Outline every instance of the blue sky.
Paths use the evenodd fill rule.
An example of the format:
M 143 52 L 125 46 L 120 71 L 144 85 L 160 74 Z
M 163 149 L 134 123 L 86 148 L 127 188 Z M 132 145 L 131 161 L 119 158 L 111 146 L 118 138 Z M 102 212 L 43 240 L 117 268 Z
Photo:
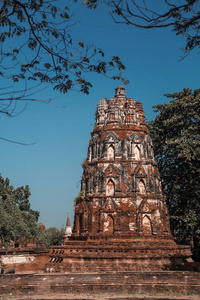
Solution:
M 88 96 L 77 92 L 69 92 L 64 95 L 60 95 L 52 90 L 51 86 L 37 93 L 37 98 L 46 98 L 60 96 L 50 105 L 35 103 L 29 104 L 26 110 L 16 118 L 10 118 L 0 115 L 1 137 L 25 143 L 37 143 L 31 146 L 21 146 L 0 140 L 1 146 L 0 172 L 4 178 L 8 177 L 15 187 L 28 184 L 32 193 L 30 200 L 32 209 L 40 210 L 40 220 L 48 227 L 65 225 L 68 210 L 70 214 L 72 224 L 74 210 L 73 201 L 80 189 L 80 183 L 82 172 L 81 164 L 87 155 L 87 150 L 90 134 L 94 127 L 96 105 L 101 98 L 105 97 L 109 98 L 113 96 L 115 88 L 122 83 L 114 81 L 99 75 L 91 74 L 87 77 L 92 81 L 93 87 Z M 74 19 L 81 21 L 71 30 L 76 40 L 81 40 L 86 44 L 93 44 L 103 49 L 108 58 L 114 55 L 119 56 L 127 68 L 123 74 L 131 82 L 126 87 L 126 95 L 137 101 L 141 101 L 145 110 L 146 118 L 150 120 L 156 117 L 151 106 L 169 101 L 162 94 L 181 91 L 185 86 L 194 89 L 199 88 L 199 67 L 200 57 L 197 49 L 183 60 L 179 61 L 182 54 L 181 49 L 184 45 L 184 39 L 177 36 L 168 29 L 147 31 L 129 26 L 114 23 L 103 4 L 93 12 L 80 4 L 73 4 L 75 14 Z M 2 81 L 1 88 L 6 84 Z

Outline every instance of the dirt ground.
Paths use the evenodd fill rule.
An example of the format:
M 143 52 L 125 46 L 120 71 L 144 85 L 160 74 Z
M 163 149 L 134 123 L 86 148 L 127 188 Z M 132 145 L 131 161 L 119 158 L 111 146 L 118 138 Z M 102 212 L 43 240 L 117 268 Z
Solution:
M 122 295 L 110 293 L 111 294 L 91 294 L 87 293 L 89 294 L 64 294 L 32 295 L 0 295 L 0 300 L 74 300 L 78 299 L 83 300 L 139 300 L 143 299 L 148 300 L 170 300 L 174 299 L 185 300 L 200 300 L 200 295 L 183 295 L 183 296 L 171 294 L 159 294 L 155 295 L 141 294 L 126 294 Z

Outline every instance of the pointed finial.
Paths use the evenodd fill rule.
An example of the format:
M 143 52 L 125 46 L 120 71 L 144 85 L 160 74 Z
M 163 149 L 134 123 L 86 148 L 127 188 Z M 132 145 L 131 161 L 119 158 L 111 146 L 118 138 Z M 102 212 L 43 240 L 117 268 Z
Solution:
M 67 212 L 67 220 L 66 225 L 67 227 L 71 227 L 70 219 L 69 216 L 69 212 Z
M 65 230 L 65 237 L 71 236 L 72 232 L 72 229 L 69 216 L 69 212 L 67 212 L 67 220 Z

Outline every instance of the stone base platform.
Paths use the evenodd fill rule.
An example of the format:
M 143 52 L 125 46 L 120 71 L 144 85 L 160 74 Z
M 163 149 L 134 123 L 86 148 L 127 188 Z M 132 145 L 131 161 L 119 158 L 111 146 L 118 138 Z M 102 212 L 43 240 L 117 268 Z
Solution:
M 171 270 L 178 270 L 184 262 L 186 262 L 191 256 L 190 246 L 178 246 L 170 236 L 156 238 L 151 236 L 151 238 L 144 237 L 140 237 L 133 239 L 124 238 L 119 240 L 110 238 L 106 239 L 76 239 L 74 238 L 66 242 L 66 244 L 62 246 L 55 246 L 50 248 L 50 260 L 45 269 L 47 273 L 56 272 L 63 272 L 68 273 L 81 272 L 85 273 L 90 272 L 101 272 L 114 271 L 118 272 L 125 271 L 148 271 Z
M 135 294 L 141 294 L 146 293 L 150 294 L 167 293 L 167 294 L 174 293 L 178 295 L 200 295 L 200 273 L 194 272 L 176 272 L 164 271 L 162 272 L 115 272 L 93 273 L 73 273 L 69 274 L 63 273 L 55 274 L 22 274 L 0 275 L 0 287 L 1 295 L 6 294 L 36 294 L 40 295 L 44 294 L 63 293 L 95 293 L 100 294 L 104 293 Z

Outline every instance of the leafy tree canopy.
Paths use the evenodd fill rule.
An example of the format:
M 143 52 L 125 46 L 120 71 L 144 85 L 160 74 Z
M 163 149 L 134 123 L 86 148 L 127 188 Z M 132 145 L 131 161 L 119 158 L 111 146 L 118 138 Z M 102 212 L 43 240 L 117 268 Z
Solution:
M 65 233 L 65 229 L 62 227 L 59 229 L 55 227 L 50 227 L 40 232 L 40 241 L 42 241 L 45 245 L 47 249 L 49 249 L 51 245 L 52 246 L 62 245 L 64 233 Z
M 153 0 L 149 1 L 143 0 L 103 0 L 108 5 L 109 12 L 116 23 L 124 23 L 136 27 L 146 29 L 159 28 L 163 28 L 170 27 L 178 35 L 183 35 L 186 39 L 186 44 L 184 50 L 185 51 L 184 58 L 192 50 L 196 47 L 200 47 L 200 5 L 199 0 L 163 0 L 158 2 Z M 90 8 L 96 8 L 100 1 L 98 0 L 85 0 L 84 3 Z
M 181 92 L 172 94 L 164 95 L 171 99 L 169 104 L 165 104 L 154 106 L 155 112 L 159 113 L 154 120 L 149 123 L 149 127 L 153 141 L 155 153 L 155 157 L 157 161 L 161 176 L 163 185 L 163 190 L 166 195 L 170 218 L 171 228 L 173 233 L 181 237 L 183 241 L 189 235 L 200 235 L 200 89 L 193 92 L 189 89 L 185 89 Z
M 30 191 L 29 186 L 21 187 L 15 189 L 10 183 L 8 178 L 4 179 L 0 174 L 0 245 L 6 246 L 12 241 L 22 241 L 26 239 L 34 239 L 38 234 L 38 227 L 37 223 L 39 216 L 39 212 L 31 209 L 30 206 L 29 198 L 31 194 Z
M 110 60 L 104 60 L 104 52 L 92 45 L 85 45 L 83 41 L 74 42 L 70 31 L 72 26 L 76 26 L 72 19 L 72 14 L 69 7 L 64 5 L 63 1 L 59 0 L 50 1 L 46 0 L 2 0 L 0 3 L 0 25 L 1 29 L 0 38 L 1 46 L 0 63 L 0 75 L 15 82 L 22 80 L 36 81 L 49 83 L 53 84 L 55 90 L 65 93 L 69 90 L 75 89 L 87 94 L 89 93 L 89 88 L 93 86 L 84 76 L 89 72 L 93 72 L 101 74 L 105 76 L 111 76 L 112 79 L 121 79 L 125 84 L 125 81 L 118 72 L 112 76 L 107 74 L 113 74 L 112 70 L 124 70 L 125 67 L 117 56 L 113 56 Z M 13 98 L 19 100 L 28 100 L 18 90 L 13 96 L 9 97 L 7 93 L 3 94 L 1 101 L 6 100 L 12 102 Z M 1 104 L 0 109 L 0 113 L 11 114 L 11 108 L 6 104 Z

